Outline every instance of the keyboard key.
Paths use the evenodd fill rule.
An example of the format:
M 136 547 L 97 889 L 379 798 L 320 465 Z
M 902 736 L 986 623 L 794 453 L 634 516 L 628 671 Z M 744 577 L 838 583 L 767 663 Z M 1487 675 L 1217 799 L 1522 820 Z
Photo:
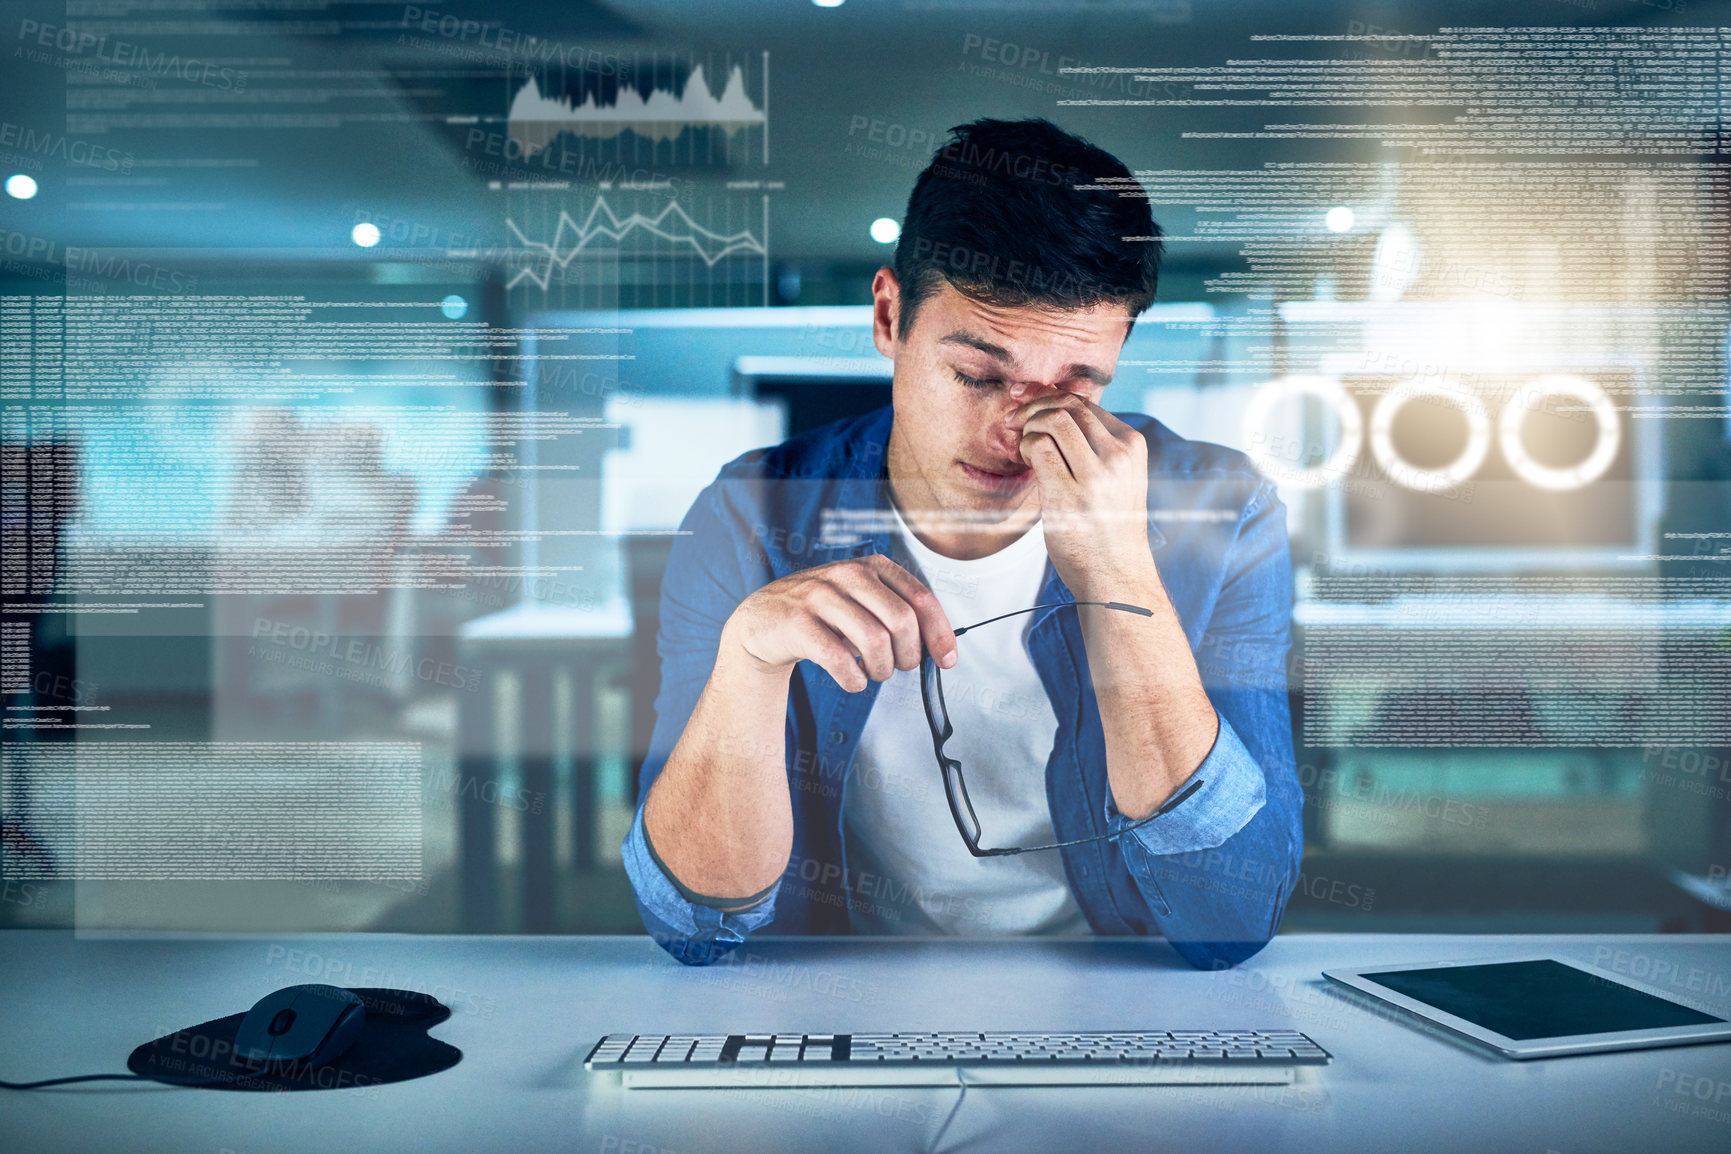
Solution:
M 634 1041 L 622 1059 L 626 1064 L 648 1063 L 653 1061 L 664 1040 L 664 1036 L 641 1036 Z
M 695 1039 L 682 1040 L 677 1038 L 670 1038 L 662 1048 L 654 1060 L 657 1064 L 668 1063 L 684 1063 L 695 1045 Z

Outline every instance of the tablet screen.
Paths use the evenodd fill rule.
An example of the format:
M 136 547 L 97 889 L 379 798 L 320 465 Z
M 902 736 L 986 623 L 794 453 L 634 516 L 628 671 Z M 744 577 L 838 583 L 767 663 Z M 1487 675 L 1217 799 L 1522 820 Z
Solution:
M 1365 979 L 1511 1039 L 1522 1040 L 1724 1022 L 1717 1018 L 1549 959 L 1410 970 L 1361 975 Z

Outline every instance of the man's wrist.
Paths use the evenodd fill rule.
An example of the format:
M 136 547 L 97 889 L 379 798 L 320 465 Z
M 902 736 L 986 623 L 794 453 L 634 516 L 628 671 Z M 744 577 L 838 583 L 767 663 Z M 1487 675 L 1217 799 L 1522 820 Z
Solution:
M 1066 575 L 1066 583 L 1077 600 L 1115 601 L 1136 603 L 1136 597 L 1164 596 L 1164 587 L 1151 554 L 1145 545 L 1140 554 L 1131 553 L 1118 557 L 1093 558 L 1085 565 L 1074 567 L 1073 580 Z
M 785 685 L 789 680 L 795 663 L 781 666 L 772 665 L 758 658 L 748 650 L 739 638 L 732 621 L 724 625 L 720 636 L 715 666 L 712 672 L 712 678 L 718 675 L 725 680 L 759 685 L 764 688 L 771 688 L 778 684 Z

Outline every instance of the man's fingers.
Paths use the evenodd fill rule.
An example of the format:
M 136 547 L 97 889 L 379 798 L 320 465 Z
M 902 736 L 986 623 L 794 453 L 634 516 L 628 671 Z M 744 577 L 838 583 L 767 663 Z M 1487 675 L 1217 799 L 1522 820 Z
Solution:
M 1083 405 L 1078 409 L 1094 419 L 1103 434 L 1115 440 L 1121 440 L 1128 434 L 1136 433 L 1132 426 L 1122 420 L 1101 405 L 1083 398 Z
M 1103 457 L 1121 447 L 1123 434 L 1135 432 L 1130 427 L 1099 406 L 1085 400 L 1079 405 L 1071 406 L 1067 409 L 1095 452 Z
M 850 595 L 830 585 L 823 585 L 814 590 L 808 603 L 809 608 L 821 621 L 851 644 L 860 655 L 866 674 L 874 680 L 885 682 L 896 670 L 895 655 L 889 631 L 879 618 Z
M 1126 435 L 1135 432 L 1130 426 L 1100 406 L 1077 394 L 1061 393 L 1038 397 L 1024 405 L 1022 416 L 1024 427 L 1042 414 L 1060 411 L 1069 413 L 1093 450 L 1103 457 Z
M 1044 430 L 1024 430 L 1020 446 L 1023 457 L 1035 471 L 1037 480 L 1045 484 L 1054 479 L 1072 480 L 1074 475 L 1054 437 Z
M 953 627 L 935 594 L 904 568 L 886 556 L 874 555 L 876 559 L 874 566 L 877 576 L 913 610 L 918 620 L 920 636 L 926 650 L 945 668 L 954 666 L 956 658 L 956 640 Z
M 861 573 L 860 579 L 845 586 L 845 591 L 879 619 L 888 631 L 894 655 L 896 669 L 910 670 L 918 667 L 921 656 L 921 629 L 917 613 L 904 597 L 884 582 L 875 571 Z
M 1095 475 L 1101 467 L 1097 447 L 1091 444 L 1077 423 L 1073 413 L 1068 408 L 1053 408 L 1036 415 L 1023 429 L 1023 439 L 1036 434 L 1045 434 L 1050 437 L 1063 458 L 1070 473 L 1079 480 L 1086 480 Z
M 816 617 L 811 617 L 799 631 L 805 652 L 804 658 L 812 661 L 829 674 L 843 690 L 851 693 L 863 691 L 868 685 L 867 676 L 856 662 L 853 648 L 838 634 Z

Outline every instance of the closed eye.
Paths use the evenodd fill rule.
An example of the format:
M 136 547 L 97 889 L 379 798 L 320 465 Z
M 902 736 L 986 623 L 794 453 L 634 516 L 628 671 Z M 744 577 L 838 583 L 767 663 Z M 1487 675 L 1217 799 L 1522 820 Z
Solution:
M 985 389 L 994 387 L 1002 383 L 999 378 L 978 378 L 972 377 L 958 370 L 952 369 L 952 373 L 960 383 L 973 388 Z

